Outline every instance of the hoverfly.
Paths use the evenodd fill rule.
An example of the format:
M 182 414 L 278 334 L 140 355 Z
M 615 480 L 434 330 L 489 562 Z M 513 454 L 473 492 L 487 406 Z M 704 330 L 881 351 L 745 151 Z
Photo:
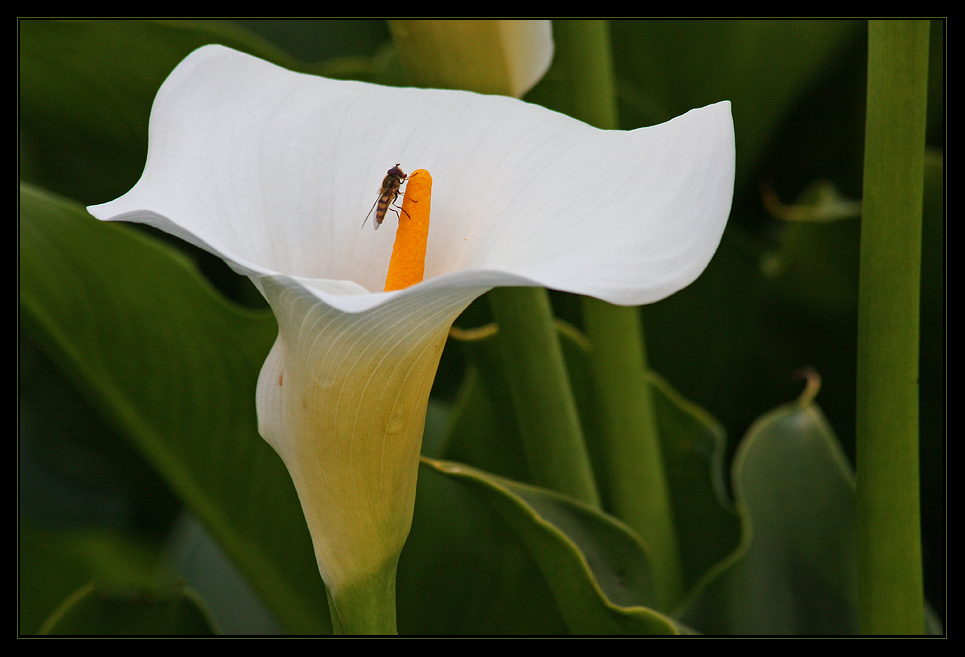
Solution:
M 387 174 L 382 183 L 379 195 L 369 212 L 363 221 L 362 229 L 374 210 L 375 211 L 374 228 L 377 230 L 383 221 L 387 211 L 397 198 L 400 192 L 400 187 L 406 180 L 408 176 L 399 167 L 399 163 L 387 171 Z M 408 213 L 402 208 L 394 205 L 393 207 L 398 215 L 398 210 Z

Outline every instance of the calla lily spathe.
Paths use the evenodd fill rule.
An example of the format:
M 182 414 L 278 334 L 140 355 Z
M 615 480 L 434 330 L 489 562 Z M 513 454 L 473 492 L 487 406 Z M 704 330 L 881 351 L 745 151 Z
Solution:
M 408 76 L 417 76 L 420 87 L 471 88 L 477 91 L 507 95 L 519 98 L 529 91 L 546 73 L 552 61 L 555 49 L 550 20 L 401 20 L 397 19 L 388 22 Z M 427 61 L 434 65 L 424 66 Z
M 665 124 L 632 131 L 602 131 L 555 112 L 510 98 L 453 91 L 386 87 L 299 74 L 221 46 L 205 46 L 188 56 L 164 82 L 152 108 L 148 159 L 141 179 L 131 191 L 111 203 L 88 208 L 97 219 L 146 222 L 216 254 L 253 281 L 274 309 L 280 333 L 260 376 L 257 399 L 260 430 L 285 461 L 302 501 L 323 578 L 333 591 L 397 559 L 411 523 L 418 457 L 429 390 L 450 324 L 473 299 L 495 286 L 546 286 L 629 306 L 657 301 L 688 285 L 703 271 L 716 249 L 729 214 L 734 180 L 734 134 L 729 102 L 694 110 Z M 359 230 L 387 169 L 398 161 L 404 169 L 427 168 L 434 180 L 425 282 L 400 291 L 381 293 L 394 239 L 390 220 L 381 231 Z

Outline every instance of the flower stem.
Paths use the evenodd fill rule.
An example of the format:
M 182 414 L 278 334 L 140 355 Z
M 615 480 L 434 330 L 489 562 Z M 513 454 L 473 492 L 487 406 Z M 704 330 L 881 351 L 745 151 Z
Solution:
M 370 578 L 343 586 L 336 594 L 326 588 L 332 619 L 333 633 L 340 635 L 397 635 L 396 618 L 396 583 L 397 561 L 390 566 L 376 573 Z
M 510 392 L 513 400 L 530 476 L 533 483 L 564 493 L 598 508 L 600 502 L 558 337 L 547 292 L 542 288 L 496 288 L 487 294 L 499 331 L 498 339 L 503 356 Z
M 569 105 L 568 114 L 595 127 L 603 129 L 616 129 L 618 122 L 616 106 L 609 29 L 608 21 L 603 20 L 558 20 L 553 22 L 553 31 L 557 62 L 564 70 L 568 89 L 567 98 Z
M 637 308 L 618 307 L 596 299 L 585 298 L 582 305 L 585 329 L 592 344 L 591 363 L 604 425 L 602 450 L 606 464 L 605 480 L 607 497 L 612 513 L 623 520 L 646 541 L 651 556 L 658 596 L 662 608 L 670 610 L 682 595 L 682 574 L 673 513 L 650 387 L 644 375 L 647 365 L 642 323 Z
M 617 306 L 592 298 L 584 298 L 582 305 L 585 329 L 592 344 L 592 367 L 605 429 L 602 448 L 607 468 L 603 481 L 611 511 L 639 533 L 650 548 L 659 600 L 664 609 L 670 609 L 682 596 L 682 574 L 673 513 L 650 388 L 645 376 L 647 365 L 643 328 L 638 308 Z M 617 121 L 608 25 L 605 21 L 556 21 L 554 25 L 554 36 L 569 82 L 573 116 L 599 128 L 616 129 Z
M 868 634 L 921 634 L 924 630 L 918 470 L 918 360 L 921 239 L 929 26 L 926 21 L 888 21 L 871 21 L 869 28 L 868 89 L 859 293 L 856 432 L 858 573 L 861 628 Z

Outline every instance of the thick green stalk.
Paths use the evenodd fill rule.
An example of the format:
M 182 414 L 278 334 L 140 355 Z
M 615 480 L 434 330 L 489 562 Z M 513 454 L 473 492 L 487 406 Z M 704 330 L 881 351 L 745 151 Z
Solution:
M 619 307 L 593 298 L 584 298 L 583 313 L 586 331 L 592 343 L 592 364 L 594 380 L 604 421 L 604 442 L 602 446 L 606 461 L 606 490 L 613 513 L 636 531 L 647 543 L 653 563 L 655 582 L 661 606 L 669 610 L 682 596 L 682 575 L 673 514 L 649 383 L 644 376 L 647 365 L 639 309 Z
M 487 294 L 499 332 L 498 338 L 527 461 L 527 468 L 533 483 L 562 492 L 598 508 L 600 503 L 564 361 L 547 292 L 542 288 L 497 288 Z
M 393 563 L 384 570 L 374 574 L 371 578 L 345 586 L 335 593 L 326 588 L 328 598 L 334 633 L 340 635 L 397 635 L 396 618 L 396 582 L 397 564 Z
M 918 469 L 918 364 L 921 237 L 929 24 L 923 21 L 872 21 L 869 27 L 868 96 L 859 289 L 856 440 L 859 598 L 862 631 L 869 634 L 919 634 L 924 632 Z
M 650 548 L 660 602 L 664 609 L 670 609 L 682 596 L 682 575 L 673 514 L 649 384 L 644 375 L 647 365 L 642 324 L 638 308 L 617 306 L 592 298 L 584 298 L 582 307 L 586 331 L 592 344 L 592 365 L 605 431 L 602 451 L 606 460 L 605 487 L 611 511 L 638 532 Z M 574 117 L 601 128 L 612 129 L 618 127 L 608 27 L 606 21 L 556 21 L 554 25 L 554 39 L 570 85 L 569 93 Z
M 575 118 L 602 129 L 617 129 L 618 123 L 608 21 L 603 20 L 557 20 L 552 23 L 557 65 L 563 69 L 568 87 L 567 99 L 569 103 L 568 113 Z

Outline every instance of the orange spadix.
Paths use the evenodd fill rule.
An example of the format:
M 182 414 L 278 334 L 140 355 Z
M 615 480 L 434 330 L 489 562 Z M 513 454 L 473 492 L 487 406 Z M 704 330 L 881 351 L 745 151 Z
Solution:
M 401 213 L 399 211 L 399 223 L 384 290 L 389 291 L 403 289 L 422 281 L 424 276 L 431 198 L 432 177 L 425 169 L 419 169 L 408 175 Z

